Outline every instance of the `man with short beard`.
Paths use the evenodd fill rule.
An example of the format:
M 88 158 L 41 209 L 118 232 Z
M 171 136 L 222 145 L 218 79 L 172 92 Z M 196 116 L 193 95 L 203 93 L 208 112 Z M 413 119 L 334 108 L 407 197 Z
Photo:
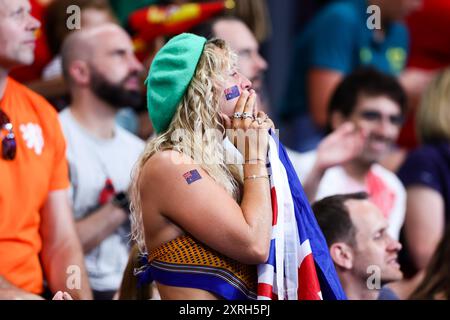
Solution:
M 70 106 L 59 114 L 68 145 L 67 156 L 69 163 L 72 188 L 72 198 L 77 230 L 85 253 L 85 259 L 90 281 L 94 292 L 94 299 L 112 299 L 120 284 L 123 272 L 128 259 L 129 223 L 129 205 L 127 193 L 129 186 L 132 167 L 145 146 L 141 140 L 116 125 L 115 116 L 120 107 L 140 105 L 142 97 L 139 76 L 143 68 L 134 55 L 131 39 L 122 28 L 112 23 L 71 33 L 65 40 L 62 48 L 63 72 L 73 100 Z
M 296 170 L 302 182 L 306 193 L 310 201 L 318 200 L 327 196 L 364 191 L 368 193 L 370 198 L 379 208 L 389 223 L 388 232 L 394 239 L 398 239 L 405 215 L 406 197 L 405 189 L 395 174 L 382 167 L 378 162 L 391 151 L 398 136 L 406 106 L 406 98 L 403 89 L 394 77 L 381 73 L 371 68 L 362 68 L 350 74 L 339 84 L 330 101 L 328 112 L 328 126 L 331 133 L 320 142 L 318 149 L 302 154 L 291 152 L 290 156 Z

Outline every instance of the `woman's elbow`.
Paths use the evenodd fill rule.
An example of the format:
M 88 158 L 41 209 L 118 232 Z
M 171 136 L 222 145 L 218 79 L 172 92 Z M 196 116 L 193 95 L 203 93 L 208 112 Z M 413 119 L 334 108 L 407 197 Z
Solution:
M 269 255 L 270 249 L 268 245 L 256 244 L 249 251 L 245 258 L 246 261 L 243 263 L 252 264 L 262 264 L 266 263 L 269 257 Z

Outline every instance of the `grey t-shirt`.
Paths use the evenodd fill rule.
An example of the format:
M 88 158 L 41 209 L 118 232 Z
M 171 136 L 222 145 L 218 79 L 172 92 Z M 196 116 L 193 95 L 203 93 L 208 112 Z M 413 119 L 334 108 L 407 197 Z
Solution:
M 67 155 L 70 171 L 72 202 L 75 219 L 83 218 L 98 207 L 99 194 L 104 187 L 107 178 L 111 179 L 116 192 L 128 190 L 131 179 L 132 169 L 144 147 L 144 142 L 116 125 L 114 138 L 110 139 L 100 139 L 92 135 L 76 121 L 68 107 L 59 114 L 62 127 L 67 143 Z M 91 287 L 98 291 L 111 291 L 119 288 L 124 270 L 128 260 L 129 248 L 128 244 L 129 240 L 130 225 L 128 220 L 98 246 L 85 255 L 85 261 L 90 280 Z

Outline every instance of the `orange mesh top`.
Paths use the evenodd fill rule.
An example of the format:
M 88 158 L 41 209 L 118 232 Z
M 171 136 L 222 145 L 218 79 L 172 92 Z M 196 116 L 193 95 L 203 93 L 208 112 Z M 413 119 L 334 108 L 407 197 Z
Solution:
M 243 264 L 225 256 L 218 252 L 197 241 L 187 234 L 174 239 L 149 252 L 148 256 L 148 260 L 150 264 L 154 261 L 181 266 L 183 265 L 187 266 L 210 267 L 225 270 L 231 273 L 249 288 L 251 291 L 256 292 L 257 278 L 257 274 L 256 265 L 249 265 Z

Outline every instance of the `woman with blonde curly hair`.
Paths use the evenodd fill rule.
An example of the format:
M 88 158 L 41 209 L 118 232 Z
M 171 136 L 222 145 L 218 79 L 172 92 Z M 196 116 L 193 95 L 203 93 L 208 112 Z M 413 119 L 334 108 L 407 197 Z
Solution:
M 263 112 L 257 111 L 255 92 L 251 88 L 251 82 L 236 70 L 235 56 L 223 41 L 216 39 L 210 40 L 190 34 L 182 34 L 171 39 L 156 55 L 151 67 L 147 81 L 148 106 L 151 119 L 158 136 L 149 142 L 135 169 L 132 188 L 133 234 L 142 252 L 148 253 L 147 264 L 140 272 L 143 279 L 155 280 L 162 299 L 256 299 L 256 265 L 265 262 L 268 256 L 272 218 L 270 189 L 266 161 L 268 142 L 268 131 L 274 124 Z M 243 161 L 227 161 L 231 158 L 240 159 L 232 151 L 239 150 Z M 253 131 L 258 132 L 257 139 L 250 138 Z M 227 133 L 233 144 L 226 138 Z

